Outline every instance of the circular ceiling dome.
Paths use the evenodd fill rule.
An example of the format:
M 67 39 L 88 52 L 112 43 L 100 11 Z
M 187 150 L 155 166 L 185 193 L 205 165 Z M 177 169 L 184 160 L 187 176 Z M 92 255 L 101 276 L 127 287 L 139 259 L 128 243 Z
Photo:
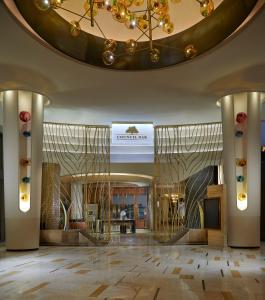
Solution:
M 91 65 L 118 70 L 140 70 L 155 69 L 170 66 L 193 58 L 214 47 L 229 36 L 243 23 L 257 3 L 257 0 L 130 0 L 35 0 L 31 1 L 19 0 L 13 0 L 20 13 L 32 29 L 43 39 L 54 48 L 73 58 Z

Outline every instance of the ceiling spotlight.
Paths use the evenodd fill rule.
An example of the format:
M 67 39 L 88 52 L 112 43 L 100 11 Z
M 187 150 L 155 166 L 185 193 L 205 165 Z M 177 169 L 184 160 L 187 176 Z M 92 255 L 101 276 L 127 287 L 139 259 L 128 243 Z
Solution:
M 106 39 L 104 45 L 105 50 L 113 51 L 114 52 L 116 50 L 117 46 L 117 42 L 115 40 L 111 39 Z
M 44 11 L 44 12 L 49 10 L 51 8 L 51 4 L 50 0 L 34 0 L 34 3 L 38 10 L 39 9 L 40 11 Z
M 150 58 L 151 62 L 156 63 L 159 61 L 160 57 L 160 51 L 158 49 L 154 48 L 151 50 L 150 51 Z
M 221 108 L 221 102 L 222 101 L 218 100 L 216 102 L 217 107 Z
M 164 22 L 161 18 L 158 22 L 158 25 L 161 29 L 164 25 Z
M 64 0 L 50 0 L 51 2 L 51 4 L 53 8 L 57 8 L 61 6 L 63 4 Z
M 45 98 L 44 103 L 45 108 L 46 107 L 50 105 L 51 102 L 50 101 L 48 98 Z
M 190 44 L 191 45 L 187 45 L 184 50 L 185 54 L 185 56 L 189 59 L 190 59 L 196 56 L 197 54 L 197 50 L 194 45 Z
M 104 51 L 102 55 L 102 59 L 104 64 L 109 66 L 112 65 L 115 61 L 115 56 L 113 52 L 111 51 L 107 50 L 105 51 Z
M 71 24 L 70 28 L 70 32 L 71 36 L 76 37 L 78 37 L 80 35 L 81 31 L 81 27 L 79 22 L 77 21 L 72 21 Z
M 137 43 L 135 40 L 131 39 L 127 41 L 126 44 L 126 52 L 130 55 L 134 55 L 136 51 Z
M 213 13 L 214 9 L 214 5 L 213 0 L 197 0 L 200 4 L 200 11 L 203 17 L 207 17 L 211 15 Z
M 132 29 L 134 29 L 137 25 L 137 20 L 135 15 L 133 14 L 132 14 L 128 17 L 128 21 L 126 23 L 127 28 Z

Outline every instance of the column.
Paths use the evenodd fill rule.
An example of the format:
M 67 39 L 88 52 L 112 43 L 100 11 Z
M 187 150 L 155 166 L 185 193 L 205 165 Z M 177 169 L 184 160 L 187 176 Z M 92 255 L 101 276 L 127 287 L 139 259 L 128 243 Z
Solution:
M 149 218 L 149 222 L 150 230 L 153 231 L 154 231 L 155 227 L 154 229 L 154 207 L 155 201 L 153 191 L 154 190 L 150 187 L 149 186 L 147 190 L 148 192 L 148 204 Z
M 83 219 L 83 196 L 82 183 L 78 181 L 75 181 L 71 183 L 71 202 L 72 200 L 71 208 L 71 220 L 75 221 L 79 221 Z
M 43 122 L 43 105 L 45 97 L 36 93 L 24 91 L 5 91 L 3 94 L 3 112 L 4 117 L 3 126 L 4 173 L 5 214 L 6 244 L 7 250 L 26 250 L 39 248 L 40 209 L 41 197 L 42 154 Z
M 222 111 L 223 135 L 223 152 L 224 180 L 226 185 L 227 201 L 228 246 L 241 247 L 260 247 L 260 191 L 261 177 L 260 170 L 261 166 L 260 141 L 261 107 L 261 93 L 255 92 L 238 94 L 226 96 L 221 99 Z
M 42 168 L 42 185 L 41 208 L 41 224 L 43 229 L 59 229 L 60 217 L 60 165 L 56 163 L 43 163 Z

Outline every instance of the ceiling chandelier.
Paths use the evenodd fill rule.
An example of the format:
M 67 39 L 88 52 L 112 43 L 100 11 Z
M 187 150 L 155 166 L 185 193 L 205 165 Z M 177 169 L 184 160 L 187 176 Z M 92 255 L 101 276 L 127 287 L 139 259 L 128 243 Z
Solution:
M 105 40 L 104 47 L 102 50 L 102 61 L 106 66 L 110 66 L 114 64 L 117 58 L 128 55 L 133 56 L 138 51 L 149 51 L 149 55 L 151 63 L 158 63 L 160 59 L 160 51 L 156 46 L 153 37 L 153 31 L 158 29 L 162 30 L 165 34 L 172 34 L 174 30 L 174 24 L 170 18 L 169 1 L 177 5 L 182 0 L 84 0 L 75 0 L 83 2 L 83 14 L 64 7 L 63 3 L 68 0 L 34 0 L 35 6 L 42 11 L 48 11 L 51 9 L 62 9 L 73 15 L 75 19 L 69 22 L 69 33 L 73 38 L 78 38 L 82 31 L 82 22 L 89 22 L 91 27 L 96 26 Z M 121 52 L 118 46 L 118 41 L 106 36 L 99 24 L 98 16 L 100 15 L 100 10 L 106 9 L 112 16 L 114 21 L 122 23 L 130 30 L 139 30 L 139 37 L 135 39 L 130 38 L 125 43 L 125 47 Z M 203 17 L 208 17 L 214 12 L 214 5 L 213 0 L 191 0 L 198 3 L 198 9 Z M 191 58 L 195 57 L 198 52 L 194 44 L 188 44 L 183 50 L 186 57 Z M 144 37 L 148 40 L 148 47 L 138 47 Z

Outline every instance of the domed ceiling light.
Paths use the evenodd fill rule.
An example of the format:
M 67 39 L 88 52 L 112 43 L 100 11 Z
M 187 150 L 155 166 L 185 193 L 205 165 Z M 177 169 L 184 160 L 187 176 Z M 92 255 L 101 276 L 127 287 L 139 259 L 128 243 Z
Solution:
M 83 2 L 83 14 L 81 15 L 74 11 L 64 8 L 64 2 L 68 0 L 34 0 L 35 6 L 41 11 L 48 11 L 52 9 L 60 9 L 65 10 L 73 15 L 76 19 L 72 20 L 69 25 L 69 35 L 76 38 L 82 33 L 82 22 L 89 22 L 92 27 L 97 26 L 102 35 L 105 40 L 104 48 L 102 51 L 102 61 L 107 66 L 113 65 L 118 57 L 125 56 L 133 56 L 140 51 L 148 51 L 150 60 L 154 65 L 160 61 L 160 55 L 161 51 L 154 46 L 153 39 L 153 30 L 162 30 L 166 35 L 171 34 L 174 30 L 174 24 L 170 17 L 169 0 L 82 0 L 75 0 Z M 125 51 L 121 52 L 117 52 L 117 41 L 116 41 L 105 35 L 97 20 L 100 16 L 100 10 L 107 10 L 112 16 L 114 21 L 122 23 L 127 27 L 128 31 L 135 30 L 139 30 L 139 37 L 135 39 L 130 38 L 126 43 Z M 192 0 L 198 3 L 198 12 L 205 18 L 211 15 L 214 11 L 214 4 L 213 0 Z M 191 59 L 197 55 L 197 50 L 194 44 L 188 44 L 183 51 L 186 58 Z M 142 37 L 146 37 L 149 42 L 149 46 L 143 49 L 137 47 L 138 43 Z M 182 0 L 170 0 L 175 5 L 179 4 Z

